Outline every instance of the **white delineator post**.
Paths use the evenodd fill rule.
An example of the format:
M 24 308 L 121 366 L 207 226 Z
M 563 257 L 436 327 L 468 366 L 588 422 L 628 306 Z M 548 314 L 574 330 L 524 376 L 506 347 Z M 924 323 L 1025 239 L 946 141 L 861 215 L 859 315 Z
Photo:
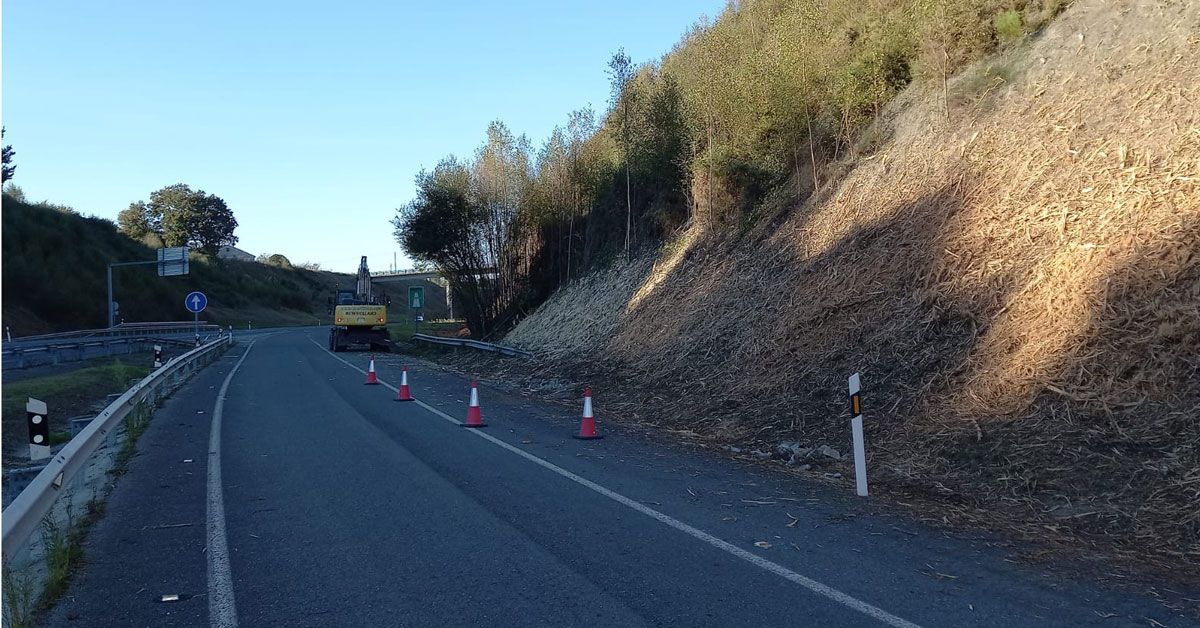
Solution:
M 851 421 L 852 427 L 853 449 L 857 495 L 864 497 L 868 496 L 865 453 L 865 441 L 863 419 L 861 412 L 861 381 L 859 372 L 849 376 L 848 385 L 852 417 Z
M 30 461 L 36 461 L 49 458 L 51 454 L 49 443 L 48 408 L 45 402 L 32 398 L 28 398 L 27 405 L 27 421 L 29 433 Z

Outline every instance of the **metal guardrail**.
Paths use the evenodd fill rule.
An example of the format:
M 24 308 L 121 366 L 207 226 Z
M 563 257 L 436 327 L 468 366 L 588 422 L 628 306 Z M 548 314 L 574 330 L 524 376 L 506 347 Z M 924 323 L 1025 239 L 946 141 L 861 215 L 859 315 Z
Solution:
M 502 345 L 467 339 L 439 337 L 419 333 L 413 334 L 412 339 L 433 344 L 449 346 L 466 347 L 511 356 L 530 358 L 535 357 L 534 353 Z
M 45 341 L 39 345 L 6 345 L 0 356 L 4 362 L 5 369 L 27 369 L 32 366 L 42 366 L 50 364 L 59 364 L 94 358 L 106 358 L 112 355 L 127 355 L 139 351 L 148 351 L 152 345 L 171 345 L 189 347 L 194 346 L 191 328 L 187 332 L 188 340 L 145 335 L 135 336 L 108 337 L 92 340 L 79 340 Z M 206 333 L 201 337 L 204 342 L 221 331 L 214 333 Z
M 110 328 L 88 329 L 21 337 L 15 338 L 10 342 L 5 342 L 5 345 L 69 338 L 85 338 L 110 336 L 126 336 L 150 333 L 190 333 L 194 331 L 196 326 L 195 321 L 169 321 L 161 322 L 123 323 Z M 213 325 L 206 322 L 200 322 L 201 333 L 217 331 L 221 329 L 219 325 Z
M 7 566 L 15 555 L 29 551 L 28 544 L 46 517 L 54 512 L 56 503 L 62 496 L 71 502 L 79 487 L 80 471 L 88 471 L 84 476 L 99 476 L 104 472 L 94 469 L 93 455 L 99 450 L 108 449 L 111 456 L 116 449 L 115 439 L 122 434 L 123 420 L 144 402 L 154 405 L 167 389 L 179 383 L 201 366 L 212 361 L 233 340 L 228 336 L 221 336 L 207 344 L 176 357 L 134 385 L 100 412 L 81 432 L 52 457 L 45 467 L 2 513 L 2 534 L 3 558 Z M 69 503 L 64 506 L 68 513 L 73 505 Z

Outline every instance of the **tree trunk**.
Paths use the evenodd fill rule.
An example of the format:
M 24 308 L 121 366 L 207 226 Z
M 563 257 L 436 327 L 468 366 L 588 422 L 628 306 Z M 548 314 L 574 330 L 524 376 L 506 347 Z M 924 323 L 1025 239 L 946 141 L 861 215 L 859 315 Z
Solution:
M 627 154 L 626 163 L 627 213 L 626 222 L 625 245 L 625 257 L 629 258 L 630 248 L 631 220 L 631 203 L 630 180 L 630 172 Z
M 568 236 L 566 277 L 568 282 L 571 280 L 571 268 L 573 252 L 574 228 L 575 217 L 578 212 L 579 194 L 577 186 L 574 192 L 573 206 L 569 221 Z
M 630 152 L 630 137 L 629 120 L 628 101 L 627 99 L 623 107 L 625 146 L 626 177 L 627 207 L 626 228 L 625 241 L 625 257 L 628 259 L 630 251 L 631 229 L 631 213 L 632 215 L 631 200 L 630 165 L 631 157 Z

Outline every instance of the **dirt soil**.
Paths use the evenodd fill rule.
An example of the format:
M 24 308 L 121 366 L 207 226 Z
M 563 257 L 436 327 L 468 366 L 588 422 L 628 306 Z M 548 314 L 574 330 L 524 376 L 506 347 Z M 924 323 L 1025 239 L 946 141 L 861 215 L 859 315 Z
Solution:
M 1133 564 L 1200 581 L 1200 369 L 1200 3 L 1164 0 L 1079 0 L 1037 37 L 968 69 L 944 86 L 915 85 L 883 113 L 872 136 L 884 139 L 849 163 L 817 195 L 739 240 L 693 229 L 648 258 L 617 267 L 562 289 L 504 340 L 540 355 L 517 376 L 529 391 L 595 385 L 613 419 L 652 424 L 751 450 L 773 452 L 782 441 L 848 450 L 847 376 L 862 372 L 872 480 L 881 498 L 914 505 L 924 518 L 994 529 L 1105 564 Z

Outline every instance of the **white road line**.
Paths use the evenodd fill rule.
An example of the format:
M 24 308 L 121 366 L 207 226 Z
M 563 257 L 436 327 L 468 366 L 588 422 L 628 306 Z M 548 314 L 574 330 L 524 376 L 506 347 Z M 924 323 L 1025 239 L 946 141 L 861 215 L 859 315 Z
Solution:
M 582 477 L 480 430 L 463 430 L 467 433 L 484 439 L 559 475 L 675 529 L 803 587 L 815 593 L 896 628 L 919 628 L 918 625 L 873 606 L 839 590 L 797 573 L 654 509 L 594 482 Z M 461 422 L 447 414 L 417 399 L 416 403 L 438 417 L 457 425 Z M 340 362 L 365 375 L 366 371 L 334 354 L 319 343 L 309 338 L 311 342 Z M 397 388 L 380 379 L 380 383 L 395 392 L 399 392 Z
M 221 468 L 220 439 L 224 400 L 232 379 L 253 348 L 255 341 L 250 342 L 243 355 L 226 377 L 218 392 L 211 420 L 207 477 L 207 574 L 210 627 L 237 628 L 237 618 L 226 532 Z

